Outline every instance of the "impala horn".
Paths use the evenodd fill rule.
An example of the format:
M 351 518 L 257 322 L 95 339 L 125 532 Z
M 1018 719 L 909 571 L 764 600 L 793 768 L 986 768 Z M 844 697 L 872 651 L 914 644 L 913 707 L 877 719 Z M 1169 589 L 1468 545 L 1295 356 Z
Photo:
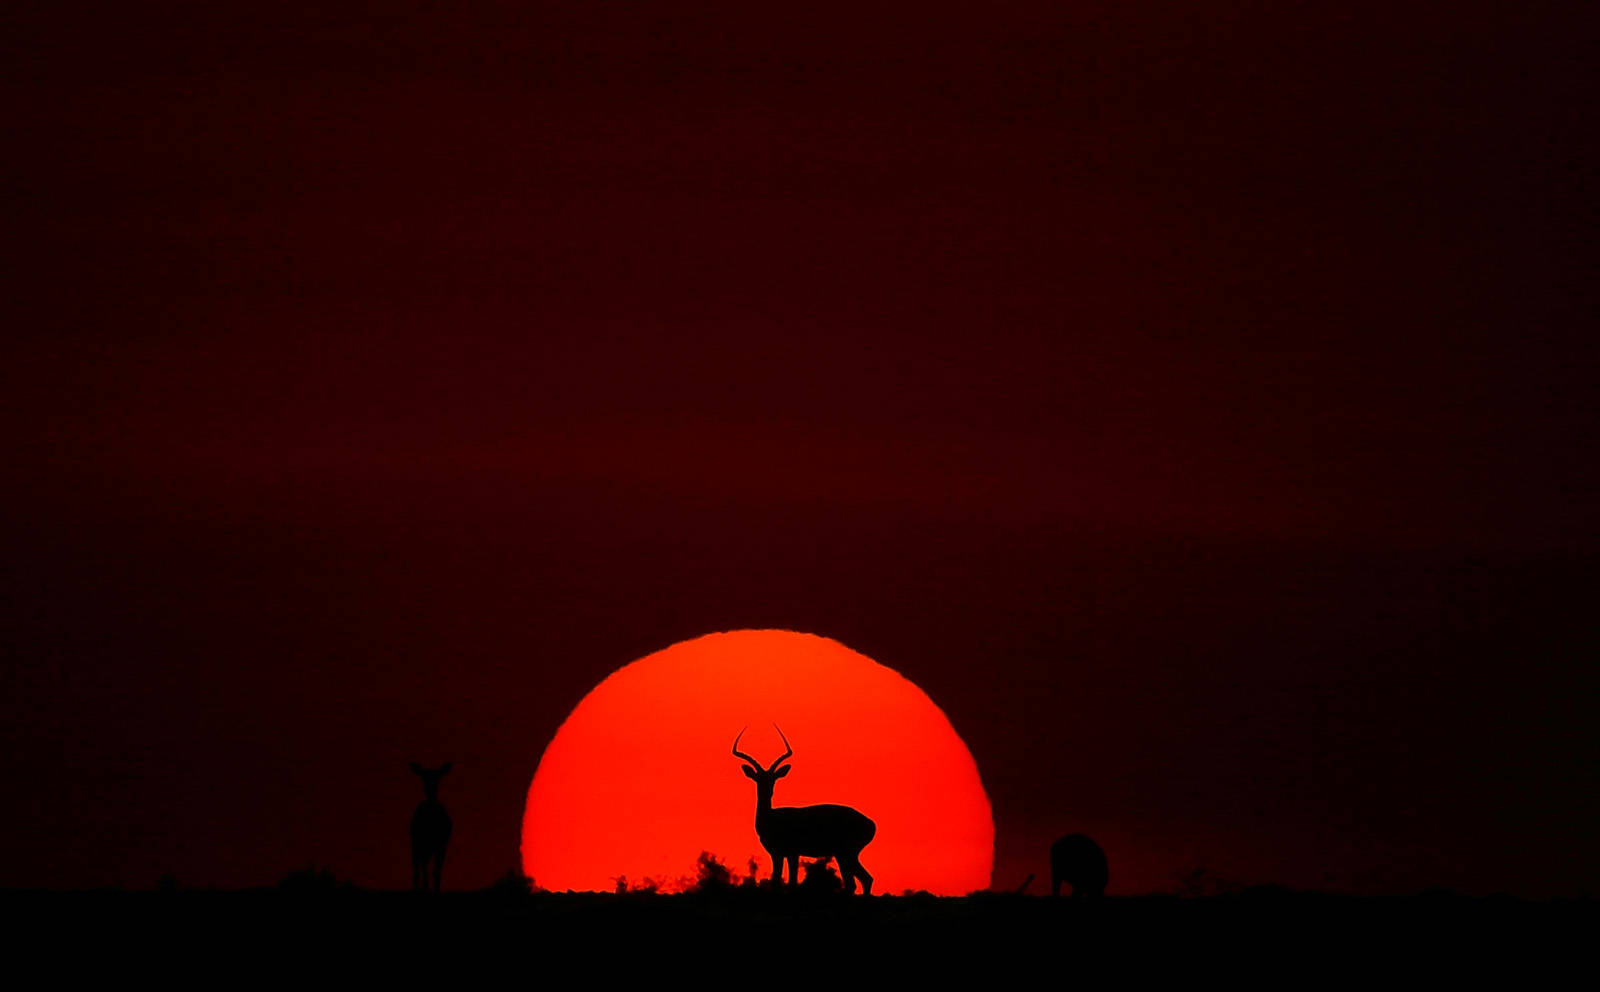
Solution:
M 760 770 L 760 763 L 750 756 L 739 751 L 738 745 L 743 733 L 748 727 L 741 730 L 735 740 L 733 747 L 732 753 L 747 763 L 754 770 Z

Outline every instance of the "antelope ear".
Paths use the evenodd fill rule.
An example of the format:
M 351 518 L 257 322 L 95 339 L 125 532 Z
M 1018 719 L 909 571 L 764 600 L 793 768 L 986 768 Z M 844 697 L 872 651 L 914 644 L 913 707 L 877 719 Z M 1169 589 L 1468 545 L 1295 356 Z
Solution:
M 416 762 L 410 762 L 410 770 L 416 774 L 421 775 L 423 770 Z
M 785 765 L 775 771 L 775 778 L 781 778 L 785 776 L 789 773 L 791 766 Z
M 744 774 L 751 779 L 756 779 L 756 772 L 748 765 L 742 765 L 741 768 Z
M 447 761 L 439 768 L 439 774 L 442 776 L 450 772 L 453 766 L 453 762 Z

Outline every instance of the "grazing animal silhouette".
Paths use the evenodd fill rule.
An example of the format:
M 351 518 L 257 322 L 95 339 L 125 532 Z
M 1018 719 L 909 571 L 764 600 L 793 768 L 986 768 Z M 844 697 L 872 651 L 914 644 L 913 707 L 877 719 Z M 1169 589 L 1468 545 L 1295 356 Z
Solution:
M 412 853 L 413 889 L 425 892 L 429 887 L 429 865 L 432 864 L 432 890 L 440 890 L 445 853 L 452 831 L 452 822 L 444 806 L 437 798 L 439 782 L 452 769 L 452 762 L 446 762 L 437 769 L 426 769 L 412 761 L 410 768 L 422 781 L 426 797 L 416 808 L 410 823 L 410 834 Z
M 788 774 L 790 767 L 783 764 L 794 752 L 779 727 L 779 734 L 788 750 L 764 770 L 758 761 L 737 750 L 743 729 L 735 740 L 732 753 L 747 763 L 742 766 L 744 773 L 756 783 L 757 799 L 755 826 L 761 843 L 773 860 L 773 886 L 782 884 L 783 863 L 787 861 L 789 884 L 796 885 L 800 882 L 799 861 L 801 856 L 837 860 L 845 892 L 853 894 L 857 877 L 861 882 L 863 895 L 870 895 L 873 879 L 859 862 L 860 851 L 875 837 L 876 826 L 872 820 L 851 807 L 831 804 L 773 808 L 772 797 L 776 780 Z
M 1109 877 L 1108 864 L 1103 851 L 1097 843 L 1084 834 L 1070 834 L 1059 839 L 1051 847 L 1052 895 L 1059 896 L 1061 885 L 1065 882 L 1072 885 L 1072 897 L 1097 897 L 1103 895 Z

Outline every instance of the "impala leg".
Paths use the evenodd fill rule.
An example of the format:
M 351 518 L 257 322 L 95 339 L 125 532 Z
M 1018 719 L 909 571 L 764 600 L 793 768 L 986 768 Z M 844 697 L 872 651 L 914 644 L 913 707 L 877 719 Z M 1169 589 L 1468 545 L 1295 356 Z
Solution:
M 860 863 L 858 853 L 847 858 L 843 857 L 839 858 L 841 873 L 845 879 L 845 889 L 849 894 L 854 894 L 854 879 L 859 878 L 861 882 L 863 895 L 870 895 L 873 878 Z
M 840 854 L 836 859 L 845 894 L 853 895 L 855 891 L 855 883 L 858 872 L 858 866 L 854 858 L 847 854 Z

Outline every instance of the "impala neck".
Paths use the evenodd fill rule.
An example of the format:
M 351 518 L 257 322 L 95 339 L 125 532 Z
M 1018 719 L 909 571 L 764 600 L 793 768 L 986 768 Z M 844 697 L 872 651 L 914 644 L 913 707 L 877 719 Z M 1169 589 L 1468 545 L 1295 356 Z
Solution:
M 772 801 L 775 783 L 770 782 L 766 783 L 757 782 L 757 791 L 756 822 L 758 831 L 764 821 L 772 811 Z

